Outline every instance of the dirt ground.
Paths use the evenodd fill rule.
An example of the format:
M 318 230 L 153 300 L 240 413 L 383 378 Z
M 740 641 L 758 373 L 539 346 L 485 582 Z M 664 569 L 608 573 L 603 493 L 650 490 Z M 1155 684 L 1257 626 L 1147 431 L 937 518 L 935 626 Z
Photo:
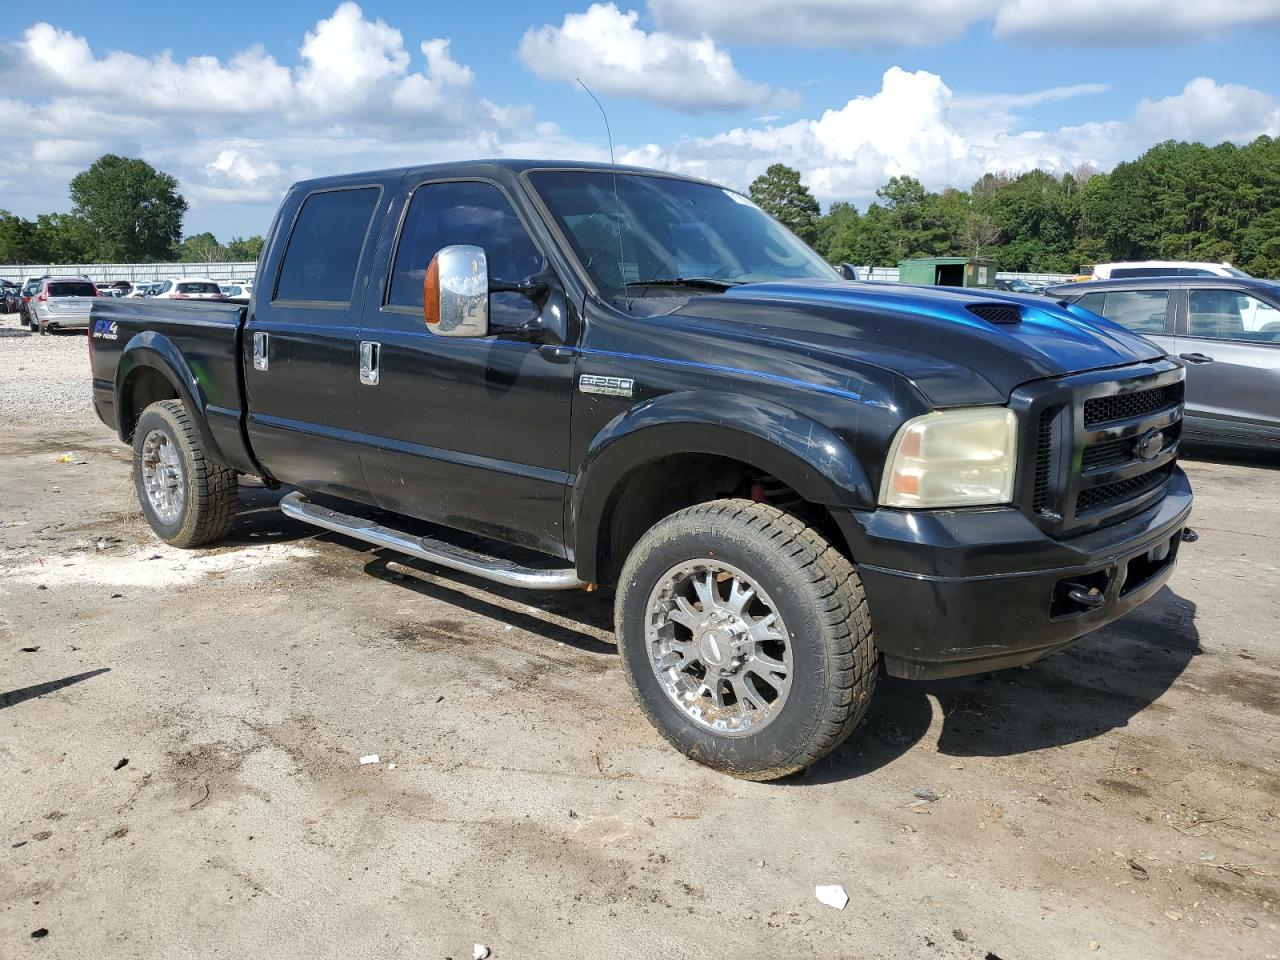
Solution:
M 808 774 L 775 785 L 733 781 L 676 755 L 632 705 L 610 640 L 608 596 L 522 594 L 397 558 L 285 520 L 264 489 L 243 487 L 244 512 L 224 547 L 187 553 L 160 544 L 136 509 L 126 449 L 83 408 L 83 412 L 42 416 L 30 403 L 0 412 L 0 958 L 469 957 L 480 942 L 497 958 L 686 958 L 1273 958 L 1280 955 L 1280 462 L 1199 457 L 1185 462 L 1197 492 L 1197 543 L 1186 545 L 1170 587 L 1130 617 L 1029 668 L 939 683 L 883 682 L 864 728 Z M 34 338 L 0 337 L 0 385 L 22 379 Z M 67 362 L 48 376 L 86 379 L 83 336 L 57 338 Z M 815 900 L 815 884 L 842 884 L 851 902 L 839 912 Z M 922 786 L 940 798 L 913 807 Z

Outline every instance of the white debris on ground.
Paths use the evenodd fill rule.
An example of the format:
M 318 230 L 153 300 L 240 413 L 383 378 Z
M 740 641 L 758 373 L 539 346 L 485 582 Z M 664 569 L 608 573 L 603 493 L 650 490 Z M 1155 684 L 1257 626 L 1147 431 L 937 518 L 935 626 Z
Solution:
M 815 889 L 815 895 L 820 902 L 838 910 L 843 910 L 850 900 L 841 885 L 817 885 Z
M 370 754 L 359 757 L 359 764 L 362 765 L 376 764 L 380 762 L 380 758 L 378 754 Z
M 491 954 L 490 948 L 488 946 L 475 942 L 473 950 L 473 960 L 487 960 Z
M 11 572 L 9 576 L 13 581 L 43 584 L 49 587 L 85 585 L 161 589 L 189 585 L 211 576 L 236 576 L 258 573 L 265 567 L 312 556 L 315 552 L 307 546 L 295 544 L 261 544 L 214 552 L 195 552 L 174 548 L 157 541 L 125 553 L 103 551 L 72 553 L 40 558 Z

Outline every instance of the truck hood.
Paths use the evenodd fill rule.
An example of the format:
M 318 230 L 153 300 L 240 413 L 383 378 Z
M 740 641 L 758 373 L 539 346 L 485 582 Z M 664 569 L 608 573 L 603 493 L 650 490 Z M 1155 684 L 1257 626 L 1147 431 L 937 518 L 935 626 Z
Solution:
M 1038 295 L 1020 295 L 994 291 L 846 281 L 783 281 L 739 286 L 720 295 L 693 298 L 674 313 L 727 324 L 723 333 L 802 355 L 829 377 L 832 365 L 873 366 L 898 373 L 913 383 L 936 407 L 1005 402 L 1016 387 L 1026 382 L 1159 358 L 1165 354 L 1156 344 L 1088 311 Z M 1003 322 L 993 322 L 986 307 L 1005 307 Z

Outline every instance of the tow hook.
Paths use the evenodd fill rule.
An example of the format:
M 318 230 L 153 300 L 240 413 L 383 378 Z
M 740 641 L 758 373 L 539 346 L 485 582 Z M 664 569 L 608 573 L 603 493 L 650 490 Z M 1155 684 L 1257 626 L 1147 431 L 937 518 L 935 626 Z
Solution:
M 1086 607 L 1095 608 L 1102 605 L 1105 599 L 1099 587 L 1086 587 L 1080 584 L 1073 584 L 1067 594 L 1070 599 Z
M 1199 537 L 1197 533 L 1190 527 L 1187 527 L 1182 530 L 1180 537 L 1181 541 L 1185 543 L 1193 543 L 1197 541 Z

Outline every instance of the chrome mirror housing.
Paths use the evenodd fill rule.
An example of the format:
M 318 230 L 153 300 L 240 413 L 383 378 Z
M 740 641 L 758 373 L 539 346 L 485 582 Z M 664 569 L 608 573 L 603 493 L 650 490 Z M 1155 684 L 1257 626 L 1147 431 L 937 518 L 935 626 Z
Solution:
M 424 281 L 423 312 L 428 329 L 437 335 L 460 337 L 485 337 L 488 333 L 489 293 L 489 277 L 486 254 L 482 247 L 473 245 L 451 245 L 441 249 L 431 260 Z

